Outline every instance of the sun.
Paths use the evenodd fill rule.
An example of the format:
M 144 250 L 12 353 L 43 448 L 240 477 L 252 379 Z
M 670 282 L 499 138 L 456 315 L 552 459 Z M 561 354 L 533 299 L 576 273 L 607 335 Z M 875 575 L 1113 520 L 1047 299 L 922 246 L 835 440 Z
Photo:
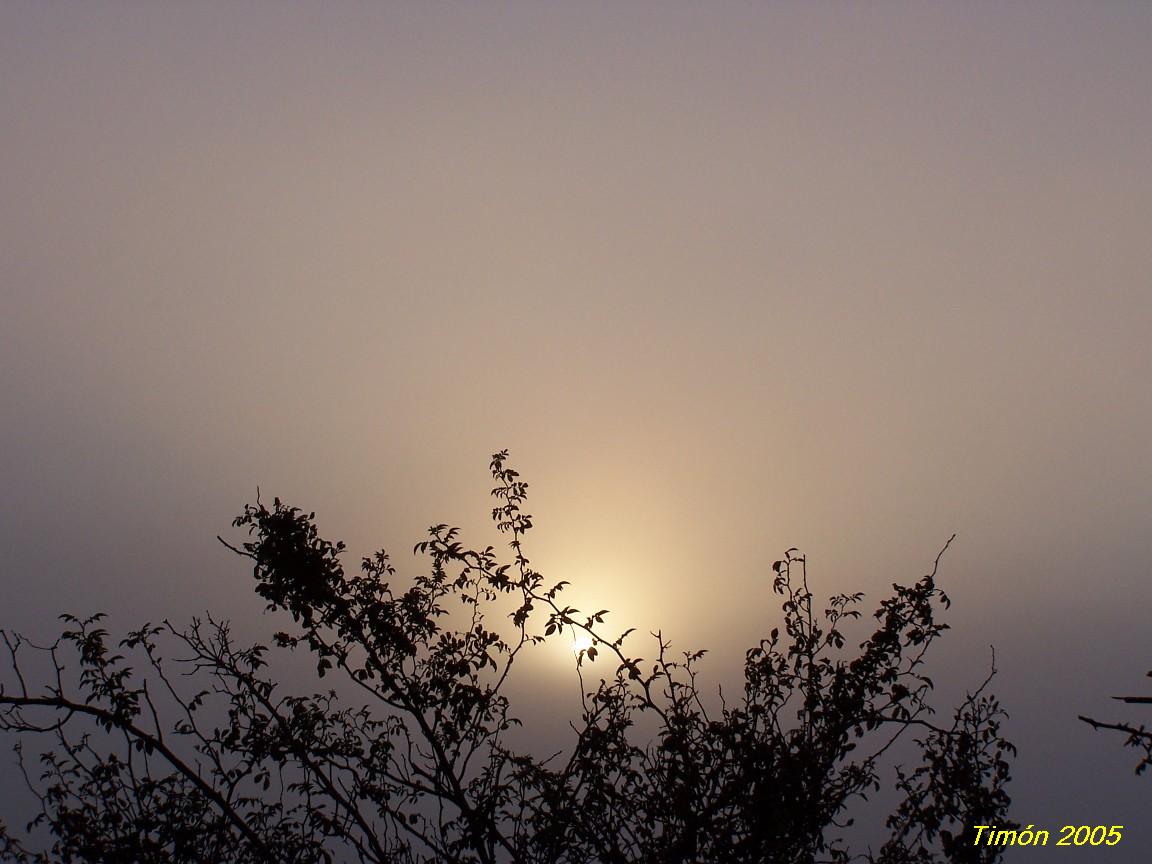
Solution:
M 586 633 L 581 632 L 574 636 L 572 642 L 572 648 L 574 655 L 580 655 L 580 653 L 592 647 L 593 641 L 591 637 Z

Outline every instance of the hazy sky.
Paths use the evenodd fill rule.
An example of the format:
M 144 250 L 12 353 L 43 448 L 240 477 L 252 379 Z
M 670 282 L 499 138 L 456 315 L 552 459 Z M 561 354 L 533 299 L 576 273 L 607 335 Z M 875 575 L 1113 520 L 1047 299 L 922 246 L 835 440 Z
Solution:
M 994 642 L 1017 743 L 1016 818 L 1042 826 L 1127 823 L 1131 834 L 1109 860 L 1144 860 L 1152 840 L 1146 817 L 1152 780 L 1130 778 L 1135 756 L 1075 721 L 1077 712 L 1152 720 L 1111 706 L 1106 696 L 1149 689 L 1152 532 L 1152 97 L 1152 6 L 1140 3 L 57 3 L 0 1 L 0 626 L 48 634 L 57 611 L 107 609 L 123 624 L 210 608 L 252 620 L 260 612 L 241 565 L 214 541 L 257 488 L 317 511 L 322 528 L 360 553 L 386 545 L 407 568 L 411 546 L 433 522 L 460 523 L 487 544 L 487 456 L 505 446 L 530 484 L 538 527 L 528 553 L 549 578 L 573 580 L 573 602 L 612 608 L 620 627 L 661 628 L 681 646 L 718 649 L 705 670 L 717 680 L 775 620 L 768 568 L 787 546 L 803 548 L 819 593 L 865 589 L 874 602 L 892 581 L 916 579 L 955 531 L 941 574 L 955 602 L 939 668 L 955 688 L 980 682 Z

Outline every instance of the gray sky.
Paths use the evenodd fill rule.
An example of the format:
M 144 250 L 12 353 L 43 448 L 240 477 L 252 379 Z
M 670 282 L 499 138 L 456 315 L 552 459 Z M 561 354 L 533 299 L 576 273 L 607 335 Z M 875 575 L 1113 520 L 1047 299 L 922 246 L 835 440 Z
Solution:
M 1152 50 L 1152 7 L 1142 3 L 944 4 L 4 3 L 0 15 L 0 626 L 47 634 L 58 611 L 110 610 L 123 623 L 214 608 L 266 628 L 241 566 L 214 541 L 257 488 L 317 511 L 322 527 L 359 553 L 387 545 L 401 563 L 426 526 L 448 520 L 489 543 L 487 456 L 506 446 L 533 489 L 533 562 L 551 578 L 571 580 L 573 602 L 611 608 L 620 627 L 663 628 L 680 646 L 716 648 L 707 670 L 718 679 L 775 620 L 768 567 L 787 546 L 803 548 L 819 593 L 865 590 L 875 602 L 892 581 L 917 578 L 952 532 L 959 533 L 941 571 L 955 604 L 939 670 L 955 688 L 981 680 L 994 642 L 1018 758 L 1015 818 L 1042 826 L 1127 823 L 1131 832 L 1112 860 L 1144 860 L 1152 841 L 1145 817 L 1152 781 L 1130 778 L 1134 757 L 1075 721 L 1077 712 L 1120 717 L 1105 697 L 1147 688 L 1152 502 L 1152 346 Z M 536 672 L 570 683 L 560 661 Z

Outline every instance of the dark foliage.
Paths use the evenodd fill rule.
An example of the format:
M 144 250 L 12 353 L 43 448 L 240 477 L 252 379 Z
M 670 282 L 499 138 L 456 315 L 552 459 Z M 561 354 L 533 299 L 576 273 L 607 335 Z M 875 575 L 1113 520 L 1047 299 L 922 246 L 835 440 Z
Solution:
M 311 652 L 318 677 L 339 676 L 341 690 L 289 696 L 269 672 L 267 646 L 237 647 L 224 621 L 195 619 L 189 627 L 146 626 L 115 643 L 96 617 L 64 619 L 68 628 L 53 646 L 38 649 L 14 633 L 3 634 L 12 664 L 0 695 L 0 725 L 10 732 L 53 739 L 35 771 L 21 759 L 42 810 L 22 838 L 0 828 L 0 859 L 21 862 L 539 862 L 543 864 L 650 862 L 987 862 L 999 859 L 1000 848 L 972 845 L 972 825 L 1006 825 L 1008 760 L 1014 749 L 1000 735 L 1001 708 L 982 684 L 942 722 L 934 722 L 924 655 L 947 626 L 938 620 L 949 599 L 936 585 L 936 570 L 881 602 L 865 641 L 846 651 L 845 625 L 860 617 L 861 594 L 835 596 L 820 611 L 808 587 L 804 558 L 791 550 L 768 571 L 783 611 L 782 625 L 746 653 L 741 697 L 709 711 L 696 678 L 701 651 L 675 656 L 658 633 L 649 661 L 636 656 L 604 628 L 605 610 L 589 615 L 562 603 L 563 584 L 547 585 L 526 558 L 521 544 L 533 521 L 523 509 L 527 488 L 500 452 L 492 459 L 494 521 L 510 537 L 511 561 L 502 564 L 493 549 L 470 550 L 447 525 L 436 525 L 414 551 L 428 559 L 427 573 L 401 582 L 383 551 L 363 561 L 359 572 L 344 572 L 341 545 L 321 538 L 310 514 L 282 504 L 248 506 L 235 523 L 250 536 L 236 551 L 252 560 L 257 594 L 293 624 L 272 638 L 275 648 Z M 511 749 L 508 732 L 515 723 L 506 693 L 510 669 L 525 649 L 582 632 L 591 642 L 577 659 L 582 670 L 611 670 L 583 694 L 583 711 L 564 752 L 545 759 Z M 852 849 L 848 837 L 852 805 L 880 790 L 886 773 L 897 797 L 881 849 Z M 914 755 L 911 767 L 890 764 L 896 752 Z M 28 663 L 47 659 L 35 687 Z M 46 851 L 28 851 L 39 838 Z

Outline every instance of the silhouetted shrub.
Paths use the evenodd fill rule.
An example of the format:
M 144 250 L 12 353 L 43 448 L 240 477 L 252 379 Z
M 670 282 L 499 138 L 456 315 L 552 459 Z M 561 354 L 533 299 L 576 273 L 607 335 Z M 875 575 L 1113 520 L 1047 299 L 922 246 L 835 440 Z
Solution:
M 340 675 L 342 690 L 290 696 L 269 672 L 267 646 L 237 647 L 226 623 L 209 617 L 185 627 L 146 626 L 114 644 L 97 617 L 65 619 L 67 628 L 56 645 L 40 650 L 11 632 L 3 633 L 12 663 L 0 697 L 0 723 L 10 732 L 53 739 L 31 781 L 42 812 L 21 839 L 0 828 L 0 856 L 9 861 L 158 862 L 606 862 L 846 862 L 854 855 L 871 862 L 985 862 L 998 859 L 1000 848 L 972 845 L 973 825 L 1007 825 L 1010 745 L 1000 735 L 1001 708 L 984 683 L 939 724 L 932 720 L 924 655 L 946 628 L 938 614 L 949 602 L 932 573 L 894 591 L 875 611 L 872 632 L 856 649 L 845 650 L 844 623 L 859 616 L 860 595 L 838 595 L 820 612 L 808 587 L 804 558 L 792 550 L 764 568 L 782 604 L 783 622 L 745 656 L 743 694 L 731 704 L 707 711 L 697 679 L 698 652 L 675 656 L 659 634 L 647 661 L 626 648 L 627 636 L 607 632 L 604 610 L 590 615 L 562 603 L 563 583 L 549 586 L 531 566 L 521 544 L 533 521 L 523 509 L 527 488 L 501 452 L 492 461 L 495 524 L 510 538 L 511 560 L 463 545 L 457 529 L 437 524 L 415 550 L 428 560 L 427 572 L 401 581 L 384 551 L 363 561 L 358 573 L 343 570 L 342 545 L 321 538 L 312 515 L 282 504 L 248 506 L 234 523 L 250 535 L 235 551 L 251 559 L 258 595 L 293 623 L 271 639 L 276 649 L 310 651 L 318 676 Z M 576 662 L 598 657 L 611 671 L 583 695 L 583 710 L 565 752 L 543 759 L 511 749 L 508 674 L 518 657 L 540 643 L 577 634 L 591 640 Z M 888 840 L 878 851 L 850 849 L 844 830 L 853 803 L 880 789 L 884 772 L 899 799 L 887 819 Z M 909 769 L 885 764 L 899 738 L 915 739 L 918 761 Z M 40 683 L 33 685 L 28 664 L 35 652 L 48 652 Z M 38 836 L 48 845 L 42 853 L 27 850 Z

